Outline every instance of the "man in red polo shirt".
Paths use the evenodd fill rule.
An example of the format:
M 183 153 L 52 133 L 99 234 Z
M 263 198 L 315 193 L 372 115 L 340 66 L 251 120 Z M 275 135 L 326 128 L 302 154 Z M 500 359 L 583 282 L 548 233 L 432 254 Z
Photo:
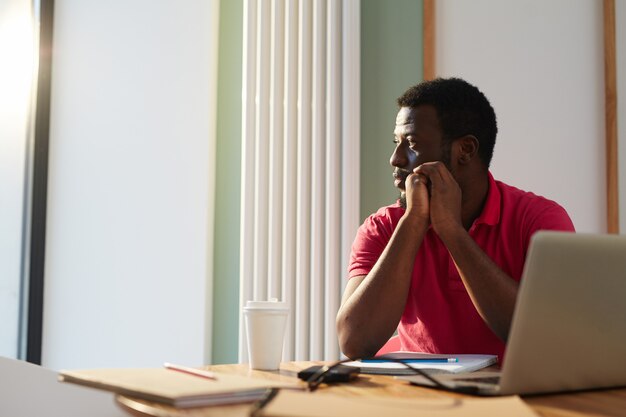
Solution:
M 466 353 L 495 354 L 502 358 L 511 323 L 519 284 L 531 236 L 540 229 L 575 231 L 567 212 L 555 202 L 494 180 L 489 170 L 497 131 L 496 115 L 487 98 L 474 86 L 460 79 L 452 78 L 424 82 L 407 90 L 398 100 L 399 109 L 394 134 L 395 149 L 390 160 L 396 185 L 402 192 L 397 204 L 381 208 L 360 227 L 353 245 L 349 269 L 349 279 L 337 318 L 339 340 L 343 353 L 352 358 L 373 356 L 397 330 L 402 350 L 442 353 Z

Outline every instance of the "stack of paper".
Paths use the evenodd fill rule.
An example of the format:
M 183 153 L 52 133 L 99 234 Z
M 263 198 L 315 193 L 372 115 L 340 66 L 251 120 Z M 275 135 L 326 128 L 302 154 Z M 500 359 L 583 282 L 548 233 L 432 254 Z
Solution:
M 297 384 L 226 374 L 214 373 L 216 379 L 208 379 L 166 369 L 95 369 L 91 370 L 62 371 L 58 378 L 64 382 L 68 382 L 105 390 L 128 396 L 162 403 L 181 408 L 249 402 L 256 401 L 264 397 L 270 388 L 299 388 Z
M 421 370 L 427 370 L 431 373 L 451 373 L 472 372 L 497 363 L 497 355 L 456 354 L 450 355 L 435 354 L 412 352 L 394 352 L 385 355 L 381 358 L 396 359 L 401 360 L 406 363 L 412 368 L 417 368 Z M 344 365 L 360 368 L 362 373 L 372 374 L 393 375 L 414 375 L 417 373 L 405 365 L 397 362 L 374 359 L 375 360 L 369 360 L 348 362 Z

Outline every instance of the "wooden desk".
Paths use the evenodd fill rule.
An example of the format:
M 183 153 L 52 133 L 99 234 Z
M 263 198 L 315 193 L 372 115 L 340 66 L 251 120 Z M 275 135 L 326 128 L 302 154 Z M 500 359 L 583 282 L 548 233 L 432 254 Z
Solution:
M 540 416 L 549 417 L 626 417 L 626 388 L 620 389 L 578 393 L 526 397 L 522 399 Z M 345 384 L 323 385 L 318 388 L 315 395 L 329 393 L 349 396 L 378 395 L 382 396 L 434 398 L 444 396 L 462 396 L 462 395 L 413 386 L 392 377 L 373 375 L 361 375 L 356 382 Z M 147 401 L 117 395 L 116 402 L 129 414 L 142 417 L 239 417 L 248 416 L 251 404 L 240 404 L 227 406 L 196 408 L 183 410 Z M 294 381 L 298 371 L 322 362 L 292 362 L 281 364 L 281 370 L 276 372 L 250 371 L 246 365 L 216 365 L 205 368 L 215 371 L 278 380 Z

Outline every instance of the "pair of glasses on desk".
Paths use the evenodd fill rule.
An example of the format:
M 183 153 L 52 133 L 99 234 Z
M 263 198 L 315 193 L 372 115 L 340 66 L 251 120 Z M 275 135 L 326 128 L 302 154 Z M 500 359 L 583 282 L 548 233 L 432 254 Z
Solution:
M 444 384 L 425 371 L 411 365 L 410 359 L 401 359 L 389 357 L 382 355 L 375 358 L 377 360 L 382 360 L 401 364 L 412 371 L 415 375 L 419 375 L 425 378 L 433 384 L 433 388 L 452 392 L 472 394 L 476 393 L 476 387 L 457 387 L 453 388 Z M 307 385 L 307 390 L 311 392 L 315 391 L 321 384 L 325 382 L 332 371 L 344 363 L 354 361 L 354 359 L 343 359 L 327 365 L 323 365 L 308 378 L 305 381 Z M 264 398 L 255 403 L 250 413 L 250 417 L 258 417 L 262 415 L 262 410 L 275 398 L 279 391 L 277 387 L 268 390 Z

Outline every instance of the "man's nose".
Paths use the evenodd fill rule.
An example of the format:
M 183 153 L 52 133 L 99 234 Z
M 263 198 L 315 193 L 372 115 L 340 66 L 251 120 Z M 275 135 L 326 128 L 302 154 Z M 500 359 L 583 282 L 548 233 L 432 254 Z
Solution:
M 398 144 L 395 148 L 391 156 L 389 161 L 391 166 L 402 168 L 408 164 L 408 158 L 406 150 L 403 144 Z

